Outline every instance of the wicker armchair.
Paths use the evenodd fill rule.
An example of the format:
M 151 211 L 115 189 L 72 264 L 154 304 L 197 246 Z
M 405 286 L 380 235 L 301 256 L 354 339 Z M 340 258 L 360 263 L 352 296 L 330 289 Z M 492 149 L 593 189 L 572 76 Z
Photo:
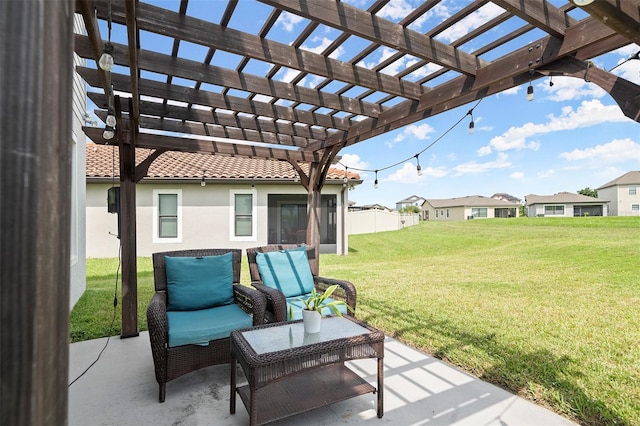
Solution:
M 266 304 L 264 296 L 254 289 L 239 284 L 242 251 L 238 249 L 198 249 L 153 253 L 153 261 L 155 293 L 150 302 L 147 309 L 147 319 L 156 379 L 159 385 L 159 401 L 164 403 L 166 383 L 185 374 L 208 366 L 230 362 L 230 337 L 209 341 L 207 346 L 191 344 L 173 347 L 168 344 L 167 301 L 167 279 L 165 263 L 165 256 L 172 257 L 190 257 L 217 256 L 232 252 L 233 280 L 233 302 L 253 318 L 253 325 L 263 324 Z
M 246 249 L 252 285 L 266 296 L 267 305 L 265 313 L 265 323 L 287 321 L 287 304 L 285 296 L 278 290 L 263 284 L 256 261 L 256 253 L 260 252 L 265 253 L 273 251 L 294 249 L 301 246 L 294 244 L 283 244 L 279 245 L 271 245 Z M 355 287 L 350 281 L 327 278 L 313 275 L 314 285 L 317 291 L 322 292 L 330 286 L 335 284 L 339 286 L 337 290 L 330 296 L 334 299 L 343 301 L 354 310 L 346 313 L 355 317 L 356 301 L 357 292 Z M 307 255 L 309 260 L 314 259 L 316 254 L 313 247 L 307 246 Z

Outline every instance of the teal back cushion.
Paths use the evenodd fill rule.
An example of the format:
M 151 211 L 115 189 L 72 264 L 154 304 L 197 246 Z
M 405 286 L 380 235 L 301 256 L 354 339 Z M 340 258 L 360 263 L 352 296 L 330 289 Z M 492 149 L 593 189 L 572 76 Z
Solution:
M 314 287 L 314 283 L 307 255 L 306 247 L 302 246 L 297 249 L 276 251 L 265 253 L 256 252 L 256 262 L 263 284 L 281 291 L 285 297 L 292 297 L 309 293 Z
M 167 281 L 168 311 L 183 311 L 203 309 L 229 304 L 233 301 L 233 279 L 232 252 L 217 256 L 193 257 L 165 257 L 165 262 Z

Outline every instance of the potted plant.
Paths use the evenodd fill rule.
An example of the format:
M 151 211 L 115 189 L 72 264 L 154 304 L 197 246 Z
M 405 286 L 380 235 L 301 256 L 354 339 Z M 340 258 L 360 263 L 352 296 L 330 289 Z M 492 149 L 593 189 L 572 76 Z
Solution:
M 302 312 L 305 333 L 316 333 L 320 331 L 322 312 L 324 308 L 329 308 L 333 314 L 340 316 L 343 314 L 338 310 L 338 306 L 343 305 L 347 307 L 347 309 L 353 312 L 353 309 L 343 301 L 339 300 L 333 300 L 329 302 L 325 299 L 329 298 L 338 287 L 338 285 L 332 285 L 327 288 L 325 292 L 321 294 L 317 292 L 315 288 L 313 288 L 309 297 L 305 298 L 300 298 L 304 305 Z M 290 306 L 289 311 L 289 318 L 292 318 L 292 309 Z

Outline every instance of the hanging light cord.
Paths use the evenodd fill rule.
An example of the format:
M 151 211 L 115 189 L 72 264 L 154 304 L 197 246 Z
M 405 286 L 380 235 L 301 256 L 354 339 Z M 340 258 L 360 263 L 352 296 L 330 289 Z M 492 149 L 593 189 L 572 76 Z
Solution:
M 416 154 L 410 156 L 402 160 L 385 167 L 373 169 L 368 169 L 358 168 L 351 166 L 347 166 L 341 162 L 337 162 L 342 166 L 354 170 L 365 172 L 378 172 L 393 168 L 410 160 L 417 157 L 426 151 L 438 142 L 445 136 L 462 122 L 468 115 L 472 115 L 474 109 L 479 105 L 483 98 L 481 98 L 476 104 L 455 123 L 450 127 L 442 134 L 431 143 L 424 148 Z
M 633 55 L 625 60 L 619 64 L 610 69 L 609 72 L 613 71 L 613 70 L 622 65 L 632 60 L 640 60 L 640 50 Z

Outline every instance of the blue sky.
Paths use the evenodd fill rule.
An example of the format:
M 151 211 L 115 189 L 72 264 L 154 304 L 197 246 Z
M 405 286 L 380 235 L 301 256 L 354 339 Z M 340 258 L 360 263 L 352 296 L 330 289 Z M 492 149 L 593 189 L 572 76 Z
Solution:
M 360 174 L 364 182 L 351 191 L 349 199 L 360 205 L 378 203 L 394 208 L 396 202 L 413 194 L 426 198 L 446 198 L 474 195 L 490 196 L 501 191 L 523 199 L 528 194 L 549 195 L 563 191 L 575 192 L 586 187 L 595 188 L 628 171 L 640 169 L 640 124 L 625 117 L 610 96 L 597 86 L 580 79 L 555 77 L 551 87 L 549 77 L 533 81 L 535 100 L 526 101 L 526 84 L 484 99 L 474 108 L 475 134 L 468 134 L 469 117 L 467 113 L 475 102 L 343 149 L 341 163 Z M 249 0 L 241 0 L 229 24 L 233 28 L 253 34 L 261 28 L 272 8 Z M 450 29 L 435 36 L 439 41 L 450 43 L 504 11 L 490 3 Z M 284 12 L 269 34 L 269 38 L 290 44 L 309 21 Z M 443 0 L 425 18 L 410 25 L 411 29 L 424 32 L 468 3 L 463 0 Z M 187 14 L 218 23 L 227 2 L 191 0 Z M 640 51 L 640 45 L 629 45 L 593 60 L 595 66 L 609 70 Z M 393 0 L 377 14 L 395 22 L 401 21 L 421 0 Z M 321 24 L 302 48 L 316 52 L 323 51 L 339 33 Z M 345 44 L 331 54 L 334 59 L 348 61 L 370 43 L 352 36 Z M 140 37 L 142 47 L 170 54 L 173 40 L 143 31 Z M 499 26 L 484 36 L 463 45 L 460 49 L 471 52 L 487 42 L 500 37 L 514 28 Z M 640 85 L 640 60 L 630 60 L 612 71 Z M 182 42 L 179 56 L 200 61 L 205 57 L 208 48 Z M 379 48 L 358 65 L 373 67 L 395 52 L 392 48 Z M 211 64 L 235 67 L 239 60 L 237 55 L 216 51 Z M 505 49 L 523 46 L 546 35 L 534 30 L 508 44 Z M 268 64 L 252 59 L 243 72 L 263 76 L 270 70 Z M 415 58 L 405 58 L 384 68 L 383 72 L 394 74 L 410 65 Z M 406 77 L 415 80 L 438 69 L 437 65 L 429 64 Z M 300 72 L 283 68 L 274 78 L 290 82 Z M 309 74 L 297 84 L 313 87 L 324 78 Z M 171 10 L 178 10 L 179 0 L 150 1 Z M 112 40 L 120 42 L 126 39 L 123 27 L 114 25 Z M 495 49 L 482 58 L 492 60 L 505 54 L 507 50 Z M 348 0 L 353 4 L 366 9 L 372 0 Z M 374 190 L 374 173 L 355 169 L 378 170 L 379 188 Z M 418 177 L 415 156 L 418 152 L 423 173 Z M 193 86 L 193 82 L 174 78 L 172 83 Z M 359 88 L 347 91 L 346 96 L 357 96 Z M 246 96 L 242 91 L 230 90 L 229 95 Z M 221 89 L 204 84 L 203 89 L 217 91 Z M 574 10 L 572 15 L 581 19 L 581 10 Z M 143 71 L 142 78 L 158 78 Z M 558 7 L 566 1 L 552 0 Z M 258 96 L 256 100 L 270 100 L 265 96 Z M 441 83 L 437 78 L 426 85 Z M 102 27 L 101 32 L 106 39 L 106 28 Z M 375 94 L 365 100 L 375 101 Z M 394 167 L 382 170 L 395 163 L 401 163 Z

